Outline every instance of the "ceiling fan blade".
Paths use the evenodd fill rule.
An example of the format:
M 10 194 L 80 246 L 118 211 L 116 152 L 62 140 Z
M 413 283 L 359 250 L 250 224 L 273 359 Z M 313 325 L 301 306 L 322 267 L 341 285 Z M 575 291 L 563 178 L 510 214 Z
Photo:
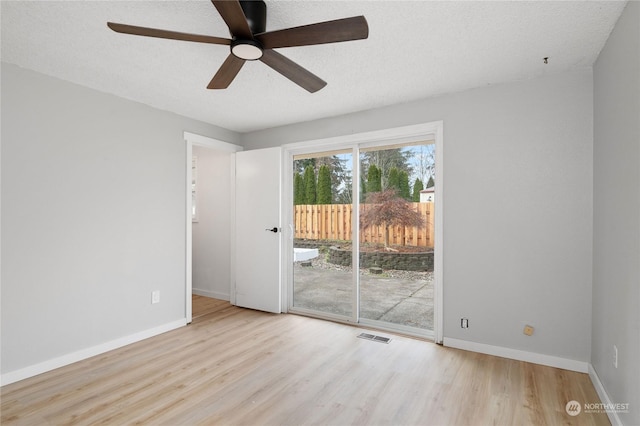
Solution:
M 176 40 L 198 42 L 225 45 L 230 45 L 231 40 L 229 39 L 211 36 L 185 33 L 151 28 L 128 25 L 110 22 L 107 22 L 108 27 L 114 31 L 120 33 L 143 36 L 160 38 Z
M 272 50 L 264 50 L 263 55 L 260 59 L 261 61 L 293 82 L 297 84 L 309 92 L 313 93 L 323 88 L 327 83 L 315 75 L 284 56 Z
M 246 60 L 238 58 L 232 54 L 229 55 L 212 79 L 206 89 L 226 89 L 234 79 L 244 64 Z
M 311 45 L 365 39 L 368 37 L 368 25 L 364 16 L 353 17 L 341 19 L 285 29 L 262 33 L 255 35 L 255 39 L 259 41 L 265 49 Z
M 232 35 L 237 38 L 242 39 L 253 39 L 253 36 L 239 1 L 235 0 L 212 0 L 212 2 L 227 25 Z

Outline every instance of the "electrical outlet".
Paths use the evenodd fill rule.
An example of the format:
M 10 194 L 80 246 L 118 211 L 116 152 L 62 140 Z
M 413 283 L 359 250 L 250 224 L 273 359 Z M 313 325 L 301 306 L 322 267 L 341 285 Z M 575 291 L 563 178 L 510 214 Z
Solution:
M 613 345 L 613 364 L 614 368 L 618 368 L 618 350 L 616 345 Z
M 469 322 L 468 318 L 461 318 L 461 328 L 469 328 Z
M 158 290 L 154 291 L 152 291 L 151 302 L 152 304 L 156 304 L 160 302 L 160 291 Z

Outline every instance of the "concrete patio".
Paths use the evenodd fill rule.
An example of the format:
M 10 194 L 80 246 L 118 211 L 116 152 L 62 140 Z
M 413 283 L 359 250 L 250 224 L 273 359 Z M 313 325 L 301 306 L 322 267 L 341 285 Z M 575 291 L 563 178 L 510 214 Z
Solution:
M 384 271 L 380 274 L 372 274 L 366 269 L 361 269 L 360 277 L 361 289 L 361 318 L 382 321 L 429 330 L 433 330 L 433 272 Z M 311 260 L 311 266 L 302 266 L 302 262 L 294 262 L 294 306 L 323 312 L 349 316 L 352 314 L 352 275 L 351 268 L 327 264 L 321 257 Z

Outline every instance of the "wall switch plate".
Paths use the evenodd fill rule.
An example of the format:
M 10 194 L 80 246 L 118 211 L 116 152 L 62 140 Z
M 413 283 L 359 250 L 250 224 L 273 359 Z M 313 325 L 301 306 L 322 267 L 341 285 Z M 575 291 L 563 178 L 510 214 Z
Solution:
M 156 304 L 160 302 L 160 291 L 158 290 L 152 292 L 151 302 L 152 304 Z
M 523 334 L 528 335 L 526 336 L 531 336 L 534 332 L 534 327 L 529 325 L 525 325 L 523 330 Z

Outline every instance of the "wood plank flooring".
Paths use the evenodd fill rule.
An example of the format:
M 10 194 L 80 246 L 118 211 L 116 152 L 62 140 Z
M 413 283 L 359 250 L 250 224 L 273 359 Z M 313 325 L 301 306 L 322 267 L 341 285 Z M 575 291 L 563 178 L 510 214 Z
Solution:
M 196 322 L 202 317 L 215 312 L 219 310 L 229 306 L 229 302 L 222 300 L 196 295 L 192 295 L 192 321 Z
M 293 315 L 275 315 L 235 307 L 226 302 L 194 296 L 194 324 L 1 388 L 1 421 L 3 425 L 129 424 L 172 425 L 351 425 L 604 425 L 609 423 L 605 414 L 582 414 L 572 417 L 565 413 L 567 401 L 600 402 L 587 375 L 443 347 L 427 342 L 386 333 L 373 332 L 393 339 L 388 345 L 356 338 L 364 329 Z

